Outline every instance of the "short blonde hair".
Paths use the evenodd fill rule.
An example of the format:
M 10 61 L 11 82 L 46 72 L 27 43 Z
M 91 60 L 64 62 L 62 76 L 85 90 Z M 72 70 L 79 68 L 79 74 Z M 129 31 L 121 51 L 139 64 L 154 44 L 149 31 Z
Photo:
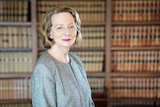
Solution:
M 71 14 L 75 20 L 76 25 L 77 29 L 77 35 L 76 40 L 74 44 L 78 44 L 82 39 L 81 28 L 81 22 L 78 12 L 76 11 L 72 8 L 68 6 L 55 6 L 49 11 L 48 11 L 42 19 L 40 23 L 40 29 L 39 27 L 40 34 L 40 38 L 42 41 L 43 46 L 46 48 L 50 48 L 54 43 L 54 42 L 51 38 L 50 40 L 49 34 L 51 30 L 52 25 L 51 20 L 51 16 L 55 14 L 57 14 L 63 12 L 67 12 Z

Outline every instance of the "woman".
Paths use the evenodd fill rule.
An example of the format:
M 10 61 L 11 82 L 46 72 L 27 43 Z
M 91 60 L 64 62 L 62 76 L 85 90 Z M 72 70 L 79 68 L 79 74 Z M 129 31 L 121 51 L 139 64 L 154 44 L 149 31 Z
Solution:
M 41 38 L 44 46 L 48 48 L 39 59 L 34 69 L 34 71 L 31 77 L 31 83 L 32 103 L 33 107 L 94 107 L 94 103 L 93 103 L 91 95 L 91 91 L 88 83 L 86 73 L 83 65 L 82 62 L 79 57 L 74 54 L 70 53 L 69 51 L 72 46 L 80 42 L 82 37 L 81 32 L 81 22 L 78 14 L 75 10 L 70 7 L 66 6 L 56 6 L 46 14 L 43 19 L 40 25 Z

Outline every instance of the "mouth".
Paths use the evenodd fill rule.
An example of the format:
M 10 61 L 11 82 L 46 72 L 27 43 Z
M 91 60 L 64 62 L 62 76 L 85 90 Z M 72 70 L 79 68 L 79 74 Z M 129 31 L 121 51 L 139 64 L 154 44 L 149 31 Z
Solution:
M 72 39 L 61 39 L 64 41 L 70 41 Z

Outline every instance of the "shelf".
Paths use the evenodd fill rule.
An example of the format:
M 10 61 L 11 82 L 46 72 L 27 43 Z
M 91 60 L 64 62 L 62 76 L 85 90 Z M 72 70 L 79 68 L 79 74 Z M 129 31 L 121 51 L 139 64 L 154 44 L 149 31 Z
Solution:
M 91 76 L 96 77 L 105 77 L 105 72 L 87 72 L 87 76 L 89 77 L 93 77 Z
M 112 26 L 120 26 L 124 25 L 125 26 L 129 26 L 134 25 L 134 26 L 147 25 L 160 25 L 160 22 L 112 22 Z
M 118 72 L 111 72 L 110 75 L 112 77 L 160 77 L 160 72 L 154 73 L 156 72 L 149 72 L 151 73 L 147 72 L 140 72 L 142 73 L 138 72 L 137 73 L 133 72 L 127 72 L 129 73 L 120 72 L 122 73 Z
M 19 103 L 31 103 L 31 99 L 23 99 L 25 100 L 21 99 L 15 99 L 11 100 L 0 100 L 0 104 L 4 104 L 11 103 L 13 104 L 16 103 L 14 104 Z
M 152 47 L 112 47 L 111 50 L 114 51 L 131 51 L 134 50 L 132 51 L 139 50 L 160 50 L 160 46 L 156 46 Z
M 30 78 L 31 74 L 32 73 L 0 73 L 0 78 Z M 105 77 L 105 72 L 87 72 L 87 76 L 88 76 L 91 77 L 89 76 L 98 77 Z
M 0 52 L 29 52 L 33 50 L 30 48 L 0 48 Z
M 0 79 L 8 79 L 6 78 L 10 79 L 23 78 L 30 78 L 31 77 L 31 73 L 0 73 Z
M 82 22 L 82 27 L 85 26 L 100 26 L 104 25 L 104 27 L 106 23 L 104 22 Z
M 0 22 L 0 26 L 31 26 L 31 22 Z
M 120 101 L 119 102 L 123 101 L 122 102 L 126 101 L 127 102 L 143 102 L 141 101 L 146 102 L 151 102 L 155 101 L 156 102 L 160 102 L 160 99 L 158 98 L 116 98 L 115 100 L 113 97 L 111 101 L 113 102 L 117 101 L 116 102 Z
M 103 91 L 105 92 L 94 92 L 92 93 L 92 97 L 96 99 L 97 98 L 106 99 L 107 95 L 107 92 Z

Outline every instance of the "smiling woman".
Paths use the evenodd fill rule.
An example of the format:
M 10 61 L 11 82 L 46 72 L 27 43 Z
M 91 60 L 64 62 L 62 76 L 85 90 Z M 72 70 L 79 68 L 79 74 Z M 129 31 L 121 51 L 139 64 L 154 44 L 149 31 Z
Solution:
M 43 43 L 43 45 L 49 47 L 43 54 L 39 59 L 34 69 L 33 73 L 31 77 L 31 85 L 32 101 L 33 107 L 93 107 L 95 106 L 93 100 L 92 101 L 91 91 L 87 78 L 85 69 L 83 64 L 80 58 L 76 55 L 72 53 L 70 53 L 70 48 L 75 44 L 76 44 L 81 41 L 82 36 L 81 33 L 81 22 L 78 14 L 73 8 L 66 6 L 55 6 L 45 15 L 41 22 L 40 28 L 41 36 Z
M 54 45 L 53 46 L 65 47 L 69 49 L 71 48 L 71 47 L 75 42 L 77 36 L 77 32 L 74 19 L 72 15 L 71 14 L 66 12 L 61 12 L 63 13 L 57 13 L 59 14 L 52 15 L 51 19 L 52 25 L 51 30 L 49 34 L 49 38 L 52 38 L 52 42 L 54 42 Z M 63 18 L 65 15 L 65 19 Z

